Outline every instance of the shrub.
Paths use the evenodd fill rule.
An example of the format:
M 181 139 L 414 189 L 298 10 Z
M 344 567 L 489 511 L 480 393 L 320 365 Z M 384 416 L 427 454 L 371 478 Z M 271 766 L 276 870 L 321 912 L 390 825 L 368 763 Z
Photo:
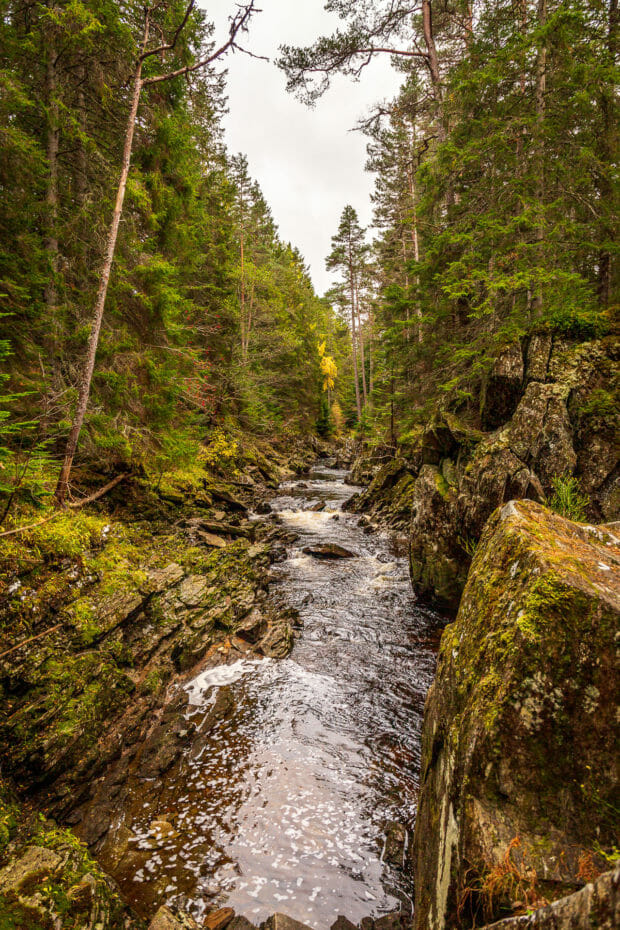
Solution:
M 549 502 L 550 508 L 560 515 L 576 522 L 585 522 L 590 501 L 587 495 L 582 492 L 577 477 L 557 477 L 551 480 L 555 492 Z

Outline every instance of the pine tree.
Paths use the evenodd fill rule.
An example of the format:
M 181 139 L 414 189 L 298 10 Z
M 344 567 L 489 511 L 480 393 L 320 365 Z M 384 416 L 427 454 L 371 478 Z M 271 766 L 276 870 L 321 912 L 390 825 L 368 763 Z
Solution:
M 367 249 L 365 238 L 365 231 L 360 225 L 357 213 L 352 206 L 348 205 L 343 210 L 337 234 L 332 237 L 332 250 L 326 261 L 327 270 L 338 270 L 341 274 L 342 304 L 348 308 L 351 324 L 351 345 L 356 405 L 358 421 L 361 417 L 363 408 L 362 397 L 365 405 L 367 398 L 367 390 L 365 384 L 365 374 L 363 369 L 365 361 L 360 309 L 360 286 Z M 360 372 L 362 374 L 363 396 L 360 390 Z

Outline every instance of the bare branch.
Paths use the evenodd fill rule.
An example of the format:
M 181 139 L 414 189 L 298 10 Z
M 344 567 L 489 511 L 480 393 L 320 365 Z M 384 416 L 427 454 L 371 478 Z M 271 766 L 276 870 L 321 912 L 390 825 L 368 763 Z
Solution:
M 207 66 L 231 50 L 237 50 L 249 54 L 253 57 L 267 59 L 248 52 L 236 43 L 236 39 L 240 32 L 246 31 L 249 20 L 254 13 L 261 11 L 255 8 L 255 0 L 247 4 L 238 12 L 231 22 L 228 40 L 222 46 L 207 57 L 192 65 L 186 66 L 164 74 L 147 78 L 142 81 L 142 86 L 149 86 L 197 71 Z
M 182 20 L 169 43 L 164 43 L 154 49 L 144 52 L 139 59 L 143 61 L 148 58 L 174 49 L 179 38 L 186 25 L 195 5 L 195 0 L 190 0 L 186 9 Z

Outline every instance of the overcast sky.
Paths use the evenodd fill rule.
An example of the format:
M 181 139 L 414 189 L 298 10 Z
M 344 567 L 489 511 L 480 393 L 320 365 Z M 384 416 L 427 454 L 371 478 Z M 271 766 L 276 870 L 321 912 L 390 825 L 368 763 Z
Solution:
M 248 157 L 250 172 L 259 183 L 272 210 L 282 238 L 298 246 L 310 266 L 315 287 L 321 295 L 332 282 L 324 265 L 343 207 L 349 202 L 357 209 L 363 225 L 370 224 L 372 177 L 364 172 L 366 139 L 361 133 L 350 131 L 358 118 L 366 113 L 374 102 L 394 96 L 400 83 L 398 75 L 390 69 L 388 56 L 371 64 L 359 83 L 339 77 L 328 92 L 311 110 L 285 91 L 285 75 L 272 64 L 236 54 L 227 59 L 230 112 L 225 121 L 227 144 L 231 153 L 242 152 Z M 320 35 L 332 32 L 340 20 L 323 10 L 324 0 L 263 0 L 259 4 L 263 11 L 254 18 L 246 45 L 255 52 L 276 59 L 280 44 L 307 45 Z M 234 0 L 199 0 L 211 19 L 218 24 L 217 40 L 226 32 L 226 18 L 235 7 Z

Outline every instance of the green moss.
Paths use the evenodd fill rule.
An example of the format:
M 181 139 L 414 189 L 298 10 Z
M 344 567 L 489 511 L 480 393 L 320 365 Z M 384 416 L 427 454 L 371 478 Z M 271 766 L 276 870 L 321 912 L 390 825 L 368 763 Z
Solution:
M 57 827 L 41 815 L 37 817 L 21 814 L 19 828 L 12 848 L 12 862 L 16 863 L 31 848 L 51 850 L 59 856 L 58 866 L 45 874 L 23 872 L 24 882 L 19 891 L 7 888 L 0 896 L 0 930 L 79 930 L 92 925 L 92 918 L 96 916 L 96 926 L 105 927 L 109 930 L 141 930 L 144 923 L 130 915 L 113 884 L 90 855 L 85 845 L 69 830 Z
M 12 838 L 17 826 L 18 810 L 17 803 L 2 780 L 0 778 L 0 857 L 3 856 L 8 844 Z
M 451 490 L 450 486 L 442 474 L 438 470 L 434 476 L 435 484 L 437 490 L 443 499 L 449 499 Z
M 583 419 L 588 418 L 612 419 L 620 415 L 620 404 L 618 400 L 618 396 L 602 388 L 592 391 L 586 402 L 581 405 L 577 411 L 578 416 Z

